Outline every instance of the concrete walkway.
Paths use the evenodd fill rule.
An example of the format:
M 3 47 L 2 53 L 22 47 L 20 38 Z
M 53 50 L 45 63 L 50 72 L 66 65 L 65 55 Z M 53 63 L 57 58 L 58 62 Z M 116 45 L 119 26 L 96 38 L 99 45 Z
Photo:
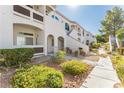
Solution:
M 105 58 L 103 58 L 101 57 L 98 63 L 95 67 L 91 72 L 87 78 L 84 82 L 82 86 L 80 87 L 83 88 L 107 88 L 120 87 L 121 84 L 119 79 L 118 78 L 117 74 L 114 68 L 113 67 L 113 66 L 109 57 Z M 102 48 L 100 49 L 99 50 L 99 54 L 105 54 L 105 52 Z

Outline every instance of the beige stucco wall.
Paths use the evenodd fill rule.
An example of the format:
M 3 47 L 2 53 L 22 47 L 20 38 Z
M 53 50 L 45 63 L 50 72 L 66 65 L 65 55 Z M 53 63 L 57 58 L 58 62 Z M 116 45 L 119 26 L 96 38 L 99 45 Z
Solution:
M 36 40 L 37 34 L 39 38 L 38 39 L 38 43 L 39 45 L 43 45 L 43 39 L 44 41 L 43 37 L 44 39 L 43 31 L 41 31 L 41 30 L 31 26 L 25 25 L 20 25 L 22 24 L 18 25 L 20 24 L 17 24 L 13 25 L 13 41 L 14 45 L 17 45 L 17 36 L 19 32 L 22 32 L 29 33 L 33 34 L 33 39 L 34 37 L 33 44 L 36 45 Z

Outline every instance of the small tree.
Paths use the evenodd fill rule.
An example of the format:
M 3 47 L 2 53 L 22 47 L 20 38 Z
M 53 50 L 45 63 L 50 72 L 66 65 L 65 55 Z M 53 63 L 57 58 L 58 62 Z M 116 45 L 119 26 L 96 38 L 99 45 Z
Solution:
M 120 45 L 121 48 L 122 46 L 122 41 L 124 38 L 124 28 L 122 28 L 117 31 L 117 35 Z
M 101 23 L 102 26 L 101 27 L 99 31 L 102 33 L 103 33 L 108 36 L 111 35 L 115 37 L 116 36 L 116 32 L 121 28 L 122 28 L 124 21 L 124 12 L 122 8 L 118 7 L 114 7 L 114 8 L 111 9 L 113 10 L 108 10 L 106 13 L 106 15 L 104 19 Z M 115 46 L 116 42 L 116 41 L 114 41 L 115 43 L 114 44 L 114 48 L 112 49 L 116 50 L 115 49 L 116 44 Z

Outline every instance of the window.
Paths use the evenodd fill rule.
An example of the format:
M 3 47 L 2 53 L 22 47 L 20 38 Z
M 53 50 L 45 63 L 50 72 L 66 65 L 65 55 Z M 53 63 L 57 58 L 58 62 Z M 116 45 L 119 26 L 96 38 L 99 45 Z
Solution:
M 86 35 L 89 36 L 89 34 Z
M 78 31 L 80 31 L 80 28 L 78 28 Z
M 56 16 L 55 15 L 55 19 L 59 21 L 58 17 Z
M 89 45 L 89 40 L 86 40 L 86 45 Z
M 33 39 L 34 38 L 28 37 L 17 36 L 17 45 L 33 45 Z
M 17 37 L 17 45 L 33 45 L 33 34 L 20 32 L 19 33 Z
M 84 37 L 84 30 L 82 33 Z
M 54 19 L 54 15 L 52 15 L 53 20 Z
M 79 37 L 78 40 L 79 41 L 81 41 Z
M 65 23 L 65 30 L 69 31 L 69 24 L 67 23 Z

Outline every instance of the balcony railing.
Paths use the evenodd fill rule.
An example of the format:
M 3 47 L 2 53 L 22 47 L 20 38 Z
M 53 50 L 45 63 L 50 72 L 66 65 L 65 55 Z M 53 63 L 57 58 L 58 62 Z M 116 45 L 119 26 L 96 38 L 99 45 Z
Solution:
M 35 19 L 43 22 L 43 17 L 35 13 L 33 13 L 33 18 Z
M 14 5 L 14 11 L 15 11 L 22 14 L 30 17 L 30 10 L 29 10 L 18 5 Z
M 31 19 L 37 20 L 37 21 L 41 22 L 45 21 L 43 19 L 43 14 L 31 8 L 30 8 L 27 6 L 14 5 L 13 9 L 15 13 L 16 12 L 20 14 L 30 18 Z

